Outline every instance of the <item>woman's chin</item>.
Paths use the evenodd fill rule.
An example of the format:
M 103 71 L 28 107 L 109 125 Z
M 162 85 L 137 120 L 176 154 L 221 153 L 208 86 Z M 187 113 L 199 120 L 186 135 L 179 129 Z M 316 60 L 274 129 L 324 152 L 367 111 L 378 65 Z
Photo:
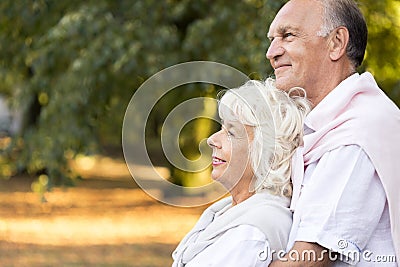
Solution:
M 226 180 L 223 174 L 218 173 L 214 173 L 214 170 L 211 174 L 211 176 L 212 180 L 221 184 L 225 187 L 226 181 Z
M 215 182 L 219 182 L 219 180 L 221 177 L 221 175 L 214 175 L 212 172 L 211 175 L 212 180 L 217 181 Z
M 231 191 L 234 186 L 235 188 L 236 183 L 232 183 L 234 182 L 229 178 L 223 175 L 215 176 L 211 175 L 213 176 L 211 176 L 214 181 L 220 183 L 227 191 Z
M 220 170 L 213 170 L 211 173 L 211 178 L 215 181 L 223 184 L 223 181 L 229 180 L 228 174 L 227 176 L 225 172 L 221 172 Z

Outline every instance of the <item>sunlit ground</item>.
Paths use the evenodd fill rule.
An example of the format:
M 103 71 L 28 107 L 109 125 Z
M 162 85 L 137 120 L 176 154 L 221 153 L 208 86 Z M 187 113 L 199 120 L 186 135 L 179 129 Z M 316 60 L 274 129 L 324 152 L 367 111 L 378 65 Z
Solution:
M 98 157 L 81 159 L 74 166 L 86 177 L 73 188 L 63 189 L 58 188 L 46 194 L 47 203 L 40 203 L 38 195 L 30 191 L 31 178 L 17 177 L 8 181 L 0 181 L 0 266 L 153 266 L 170 266 L 172 262 L 170 257 L 171 253 L 185 233 L 193 226 L 204 208 L 182 208 L 172 207 L 155 201 L 138 188 L 130 177 L 124 162 Z

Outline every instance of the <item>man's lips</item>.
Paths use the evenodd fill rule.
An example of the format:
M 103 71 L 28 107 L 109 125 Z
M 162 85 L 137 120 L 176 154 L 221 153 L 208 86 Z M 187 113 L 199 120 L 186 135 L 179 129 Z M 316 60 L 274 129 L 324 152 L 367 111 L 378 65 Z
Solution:
M 274 69 L 275 71 L 284 69 L 288 67 L 292 67 L 291 66 L 290 64 L 280 64 L 274 67 L 276 68 Z
M 226 163 L 226 161 L 219 158 L 215 156 L 213 156 L 212 159 L 212 165 L 214 166 L 218 166 L 222 164 Z

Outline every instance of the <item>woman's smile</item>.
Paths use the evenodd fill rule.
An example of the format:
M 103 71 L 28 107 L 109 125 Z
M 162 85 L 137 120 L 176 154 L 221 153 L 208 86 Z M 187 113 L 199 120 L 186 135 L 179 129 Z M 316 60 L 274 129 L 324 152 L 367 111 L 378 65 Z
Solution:
M 213 156 L 212 159 L 212 163 L 213 167 L 217 167 L 218 166 L 226 163 L 226 161 L 219 158 L 215 156 Z

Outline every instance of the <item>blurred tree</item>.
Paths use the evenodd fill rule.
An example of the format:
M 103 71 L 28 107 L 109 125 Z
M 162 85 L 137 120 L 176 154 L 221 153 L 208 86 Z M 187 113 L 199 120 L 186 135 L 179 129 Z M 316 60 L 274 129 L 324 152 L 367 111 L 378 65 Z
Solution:
M 369 71 L 373 73 L 379 85 L 391 98 L 399 107 L 400 103 L 400 77 L 399 73 L 400 65 L 400 36 L 400 0 L 383 0 L 379 1 L 369 0 L 360 0 L 360 6 L 366 18 L 369 31 L 369 36 L 367 50 L 365 60 L 362 69 Z
M 13 149 L 11 155 L 16 161 L 16 171 L 26 170 L 30 173 L 45 172 L 49 178 L 37 186 L 50 188 L 55 184 L 68 184 L 72 175 L 67 167 L 67 160 L 74 157 L 77 153 L 93 153 L 101 141 L 101 130 L 116 129 L 113 133 L 119 134 L 125 107 L 132 93 L 130 89 L 135 88 L 150 75 L 176 61 L 178 42 L 176 30 L 163 14 L 163 6 L 158 5 L 156 1 L 140 1 L 133 3 L 129 1 L 30 1 L 2 1 L 0 5 L 3 14 L 0 20 L 1 34 L 1 75 L 9 81 L 1 90 L 11 95 L 15 107 L 25 110 L 24 121 L 20 136 L 15 138 L 18 150 Z M 111 127 L 106 125 L 111 122 Z
M 46 0 L 2 0 L 0 6 L 0 92 L 8 96 L 13 108 L 24 111 L 23 127 L 18 135 L 14 136 L 7 150 L 8 168 L 4 175 L 24 171 L 41 177 L 34 186 L 38 192 L 57 184 L 69 184 L 73 175 L 68 168 L 67 162 L 79 153 L 90 154 L 107 144 L 119 145 L 121 141 L 121 127 L 125 110 L 134 90 L 152 75 L 165 68 L 181 62 L 196 60 L 209 60 L 224 63 L 238 69 L 254 78 L 265 78 L 273 73 L 265 58 L 267 46 L 266 33 L 270 22 L 285 0 L 168 0 L 164 1 L 148 0 L 125 1 L 108 0 L 68 1 Z M 370 30 L 370 41 L 364 68 L 373 72 L 381 86 L 399 103 L 400 95 L 399 80 L 397 72 L 400 62 L 397 43 L 399 38 L 399 0 L 362 0 L 362 8 L 366 15 Z M 197 96 L 215 95 L 217 89 L 210 90 L 208 86 L 190 86 L 170 100 L 160 103 L 148 123 L 152 130 L 147 138 L 158 141 L 163 120 L 168 111 L 185 99 Z M 193 127 L 196 131 L 203 130 L 202 134 L 192 135 L 193 131 L 188 131 L 182 139 L 182 145 L 194 158 L 198 147 L 196 142 L 214 130 L 209 121 L 199 120 Z M 4 154 L 0 160 L 4 163 Z

